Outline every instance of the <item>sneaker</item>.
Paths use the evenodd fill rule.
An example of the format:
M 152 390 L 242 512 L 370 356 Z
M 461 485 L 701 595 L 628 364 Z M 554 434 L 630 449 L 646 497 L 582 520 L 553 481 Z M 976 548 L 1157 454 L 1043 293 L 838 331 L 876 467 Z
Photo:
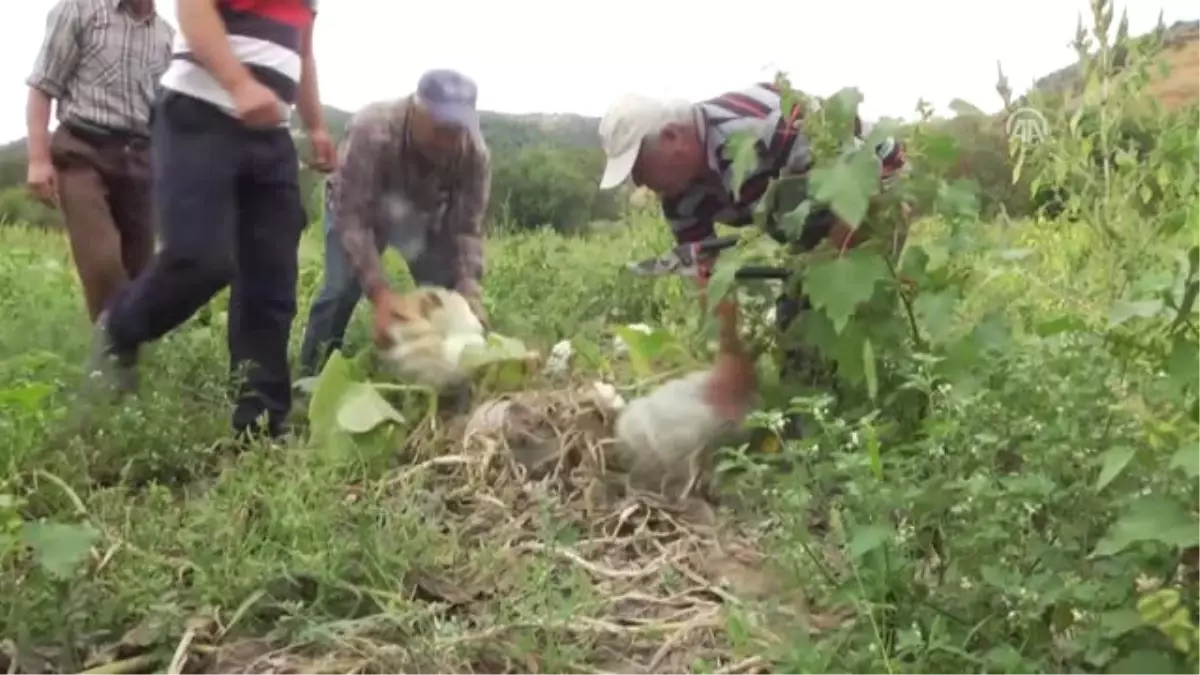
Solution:
M 136 353 L 118 354 L 114 348 L 108 328 L 108 312 L 101 313 L 94 325 L 89 358 L 85 368 L 85 373 L 89 381 L 97 383 L 106 388 L 112 388 L 121 394 L 131 393 L 137 389 L 138 383 Z

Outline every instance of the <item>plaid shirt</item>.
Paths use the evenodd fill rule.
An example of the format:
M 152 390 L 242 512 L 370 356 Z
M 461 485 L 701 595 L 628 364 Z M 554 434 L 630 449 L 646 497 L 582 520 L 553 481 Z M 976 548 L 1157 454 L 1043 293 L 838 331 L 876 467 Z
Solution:
M 695 184 L 675 198 L 663 200 L 663 210 L 678 243 L 691 243 L 715 236 L 714 223 L 742 226 L 752 224 L 754 208 L 765 193 L 770 181 L 784 174 L 804 174 L 812 168 L 813 159 L 808 141 L 797 129 L 800 112 L 798 105 L 786 117 L 781 110 L 781 97 L 775 85 L 760 84 L 743 91 L 731 92 L 696 105 L 695 112 L 698 127 L 702 129 L 709 165 L 715 175 L 712 180 Z M 757 162 L 745 177 L 738 195 L 731 159 L 726 157 L 726 144 L 739 132 L 749 132 L 755 139 Z M 876 149 L 884 164 L 884 177 L 890 177 L 903 166 L 903 154 L 894 140 L 888 138 Z
M 62 122 L 73 122 L 148 135 L 151 106 L 156 95 L 159 80 L 170 62 L 174 30 L 156 12 L 144 19 L 135 18 L 126 0 L 58 0 L 48 15 L 45 35 L 32 72 L 25 83 L 58 101 L 58 119 Z
M 481 135 L 468 136 L 457 157 L 444 165 L 434 166 L 417 150 L 410 139 L 409 118 L 411 97 L 372 104 L 357 113 L 348 126 L 346 137 L 339 150 L 339 166 L 327 183 L 327 205 L 348 257 L 368 295 L 387 285 L 380 267 L 380 244 L 396 240 L 394 228 L 425 227 L 425 254 L 441 257 L 455 273 L 455 289 L 473 302 L 479 301 L 484 270 L 483 222 L 490 194 L 490 153 Z M 405 218 L 403 214 L 420 214 L 420 218 Z M 393 208 L 399 201 L 406 209 Z

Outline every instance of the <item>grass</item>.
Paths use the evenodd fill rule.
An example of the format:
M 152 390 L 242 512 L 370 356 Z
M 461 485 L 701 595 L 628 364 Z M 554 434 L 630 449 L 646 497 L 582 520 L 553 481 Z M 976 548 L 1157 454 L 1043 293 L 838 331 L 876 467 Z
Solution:
M 572 376 L 528 381 L 548 413 L 536 430 L 561 460 L 543 475 L 523 476 L 511 437 L 466 437 L 458 422 L 434 423 L 401 395 L 393 399 L 410 421 L 355 436 L 318 433 L 328 412 L 299 400 L 295 416 L 313 433 L 230 453 L 223 296 L 145 353 L 142 390 L 133 399 L 84 410 L 75 396 L 90 333 L 67 248 L 61 233 L 0 226 L 0 539 L 0 665 L 11 672 L 1196 672 L 1200 475 L 1196 297 L 1200 284 L 1195 115 L 1163 116 L 1142 159 L 1098 160 L 1093 149 L 1111 144 L 1117 119 L 1105 117 L 1094 133 L 1064 127 L 1025 169 L 1083 177 L 1062 220 L 979 222 L 970 186 L 916 171 L 908 181 L 929 219 L 917 224 L 896 271 L 865 249 L 808 264 L 809 292 L 823 304 L 805 320 L 802 338 L 838 358 L 840 386 L 790 391 L 764 377 L 764 406 L 752 423 L 771 427 L 790 409 L 806 416 L 806 438 L 782 445 L 783 464 L 736 447 L 718 454 L 715 502 L 667 500 L 617 491 L 595 467 L 605 421 L 566 385 L 602 376 L 636 392 L 649 376 L 608 348 L 613 323 L 661 326 L 691 358 L 706 358 L 695 292 L 680 280 L 646 281 L 623 273 L 624 262 L 663 251 L 671 239 L 664 222 L 646 214 L 577 238 L 546 231 L 507 233 L 489 239 L 485 303 L 495 329 L 544 352 L 566 337 L 580 346 Z M 303 239 L 295 349 L 320 280 L 321 242 L 316 227 Z M 918 136 L 912 154 L 934 167 L 952 140 Z M 350 353 L 367 346 L 365 306 L 347 334 Z M 369 374 L 369 360 L 356 355 L 336 367 L 345 380 Z M 822 328 L 832 308 L 846 311 L 844 329 Z M 1095 103 L 1117 116 L 1124 101 L 1095 96 Z M 399 260 L 385 262 L 399 284 L 410 283 Z
M 286 635 L 301 669 L 370 667 L 385 670 L 576 670 L 591 641 L 625 640 L 622 649 L 610 649 L 614 669 L 639 637 L 636 629 L 593 620 L 620 591 L 601 595 L 584 568 L 561 565 L 562 555 L 538 543 L 582 536 L 584 524 L 553 518 L 561 510 L 544 502 L 521 564 L 512 567 L 515 530 L 478 522 L 498 515 L 476 505 L 430 528 L 434 503 L 456 490 L 405 472 L 387 457 L 373 474 L 359 458 L 297 440 L 288 447 L 264 446 L 235 458 L 221 451 L 228 424 L 220 297 L 204 314 L 153 347 L 145 360 L 144 391 L 96 417 L 79 419 L 71 407 L 89 332 L 66 247 L 60 234 L 9 226 L 0 231 L 4 244 L 5 313 L 25 318 L 2 335 L 4 389 L 32 382 L 50 385 L 23 409 L 7 409 L 3 415 L 5 475 L 29 480 L 28 516 L 73 514 L 75 501 L 104 535 L 86 575 L 66 586 L 10 577 L 5 602 L 5 636 L 27 649 L 16 655 L 22 668 L 64 670 L 113 661 L 138 668 L 146 650 L 166 663 L 182 635 L 198 635 L 191 650 L 214 669 L 264 668 L 280 642 L 224 641 L 230 648 L 217 654 L 203 648 L 228 636 Z M 542 233 L 497 240 L 490 246 L 490 287 L 513 290 L 487 298 L 498 329 L 545 346 L 567 334 L 595 332 L 611 308 L 630 321 L 663 314 L 667 300 L 656 290 L 614 309 L 593 300 L 592 289 L 622 287 L 620 267 L 631 254 L 648 254 L 664 241 L 661 231 L 642 226 L 581 241 Z M 311 235 L 302 246 L 302 298 L 317 291 L 321 242 Z M 351 344 L 366 345 L 364 319 L 360 314 L 350 332 Z M 600 584 L 627 586 L 623 572 L 601 572 Z M 634 594 L 621 613 L 644 605 Z M 390 258 L 393 274 L 403 280 L 404 268 Z M 546 302 L 572 310 L 546 313 Z M 578 633 L 579 645 L 557 638 Z M 618 236 L 635 246 L 615 246 Z

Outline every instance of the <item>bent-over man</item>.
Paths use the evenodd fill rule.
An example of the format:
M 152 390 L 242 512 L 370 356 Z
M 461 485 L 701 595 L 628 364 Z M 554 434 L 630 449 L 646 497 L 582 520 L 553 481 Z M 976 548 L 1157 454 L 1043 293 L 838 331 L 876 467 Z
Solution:
M 809 141 L 799 129 L 800 107 L 784 112 L 780 92 L 773 84 L 759 84 L 745 90 L 727 93 L 702 103 L 671 103 L 636 95 L 623 96 L 611 106 L 598 127 L 607 159 L 600 189 L 611 189 L 629 180 L 656 193 L 678 243 L 695 243 L 715 236 L 715 222 L 739 227 L 752 224 L 754 210 L 765 194 L 770 181 L 784 175 L 805 176 L 814 164 Z M 854 230 L 826 209 L 815 209 L 797 244 L 801 250 L 811 249 L 827 237 L 837 246 L 854 245 Z M 726 143 L 739 132 L 748 132 L 754 137 L 757 160 L 740 187 L 735 184 L 733 162 L 726 158 Z M 881 179 L 888 183 L 906 164 L 901 146 L 892 139 L 887 139 L 875 149 L 881 161 Z M 776 313 L 777 327 L 783 332 L 807 306 L 807 297 L 796 298 L 781 296 Z M 790 204 L 777 203 L 768 216 L 768 230 L 775 230 L 778 217 L 800 204 L 804 191 L 804 181 L 796 181 L 802 188 L 787 191 Z M 785 367 L 793 372 L 808 360 L 800 349 L 785 354 Z M 862 123 L 855 118 L 855 134 L 861 141 Z
M 159 80 L 169 64 L 174 30 L 156 13 L 154 0 L 58 0 L 49 12 L 43 42 L 27 82 L 28 190 L 39 200 L 60 207 L 90 318 L 94 321 L 116 290 L 146 267 L 154 251 L 150 178 L 149 119 Z M 56 101 L 59 125 L 51 135 L 48 130 L 52 101 Z
M 182 324 L 221 290 L 230 285 L 228 340 L 231 367 L 240 381 L 232 425 L 238 437 L 257 430 L 263 422 L 270 437 L 282 436 L 292 401 L 287 348 L 296 308 L 297 250 L 306 219 L 299 187 L 299 159 L 287 122 L 294 102 L 314 147 L 316 168 L 328 168 L 333 162 L 333 148 L 322 119 L 312 47 L 316 0 L 179 0 L 180 35 L 170 67 L 161 81 L 165 90 L 156 108 L 152 144 L 155 199 L 163 231 L 163 245 L 146 272 L 124 288 L 98 320 L 93 367 L 118 376 L 118 384 L 130 388 L 138 349 Z
M 373 103 L 354 115 L 339 153 L 339 165 L 326 186 L 324 284 L 312 308 L 301 349 L 301 374 L 309 377 L 321 369 L 330 351 L 339 348 L 356 305 L 364 292 L 374 307 L 373 338 L 379 344 L 386 344 L 394 296 L 380 267 L 380 256 L 385 246 L 393 246 L 406 261 L 415 284 L 440 286 L 460 292 L 481 320 L 486 321 L 481 295 L 484 270 L 483 229 L 490 191 L 490 153 L 481 134 L 476 106 L 477 88 L 472 80 L 453 70 L 432 70 L 421 76 L 415 93 L 397 100 Z

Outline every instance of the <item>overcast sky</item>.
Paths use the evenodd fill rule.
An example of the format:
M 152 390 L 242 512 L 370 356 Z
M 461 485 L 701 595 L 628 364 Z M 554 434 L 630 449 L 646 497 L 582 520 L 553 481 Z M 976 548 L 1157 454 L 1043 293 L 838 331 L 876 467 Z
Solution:
M 796 85 L 814 94 L 828 95 L 842 86 L 855 85 L 864 93 L 863 117 L 909 116 L 920 96 L 942 109 L 956 97 L 989 111 L 1000 108 L 994 89 L 997 60 L 1001 61 L 1015 91 L 1021 92 L 1036 78 L 1074 61 L 1070 42 L 1079 12 L 1087 12 L 1087 0 L 1010 0 L 1006 1 L 920 0 L 857 2 L 774 0 L 715 2 L 707 12 L 698 0 L 603 0 L 597 3 L 566 3 L 549 0 L 470 0 L 444 3 L 403 0 L 322 0 L 316 31 L 316 48 L 324 102 L 353 111 L 368 102 L 409 93 L 423 69 L 454 67 L 478 80 L 481 108 L 507 112 L 575 112 L 599 116 L 613 98 L 628 91 L 698 100 L 767 77 L 780 68 L 790 73 Z M 25 78 L 36 54 L 52 0 L 4 0 L 3 42 L 9 55 L 0 61 L 3 106 L 0 110 L 0 142 L 24 136 Z M 1161 9 L 1167 23 L 1200 16 L 1191 0 L 1140 0 L 1127 6 L 1134 34 L 1152 29 Z M 159 10 L 174 25 L 176 13 L 174 0 L 159 1 Z

